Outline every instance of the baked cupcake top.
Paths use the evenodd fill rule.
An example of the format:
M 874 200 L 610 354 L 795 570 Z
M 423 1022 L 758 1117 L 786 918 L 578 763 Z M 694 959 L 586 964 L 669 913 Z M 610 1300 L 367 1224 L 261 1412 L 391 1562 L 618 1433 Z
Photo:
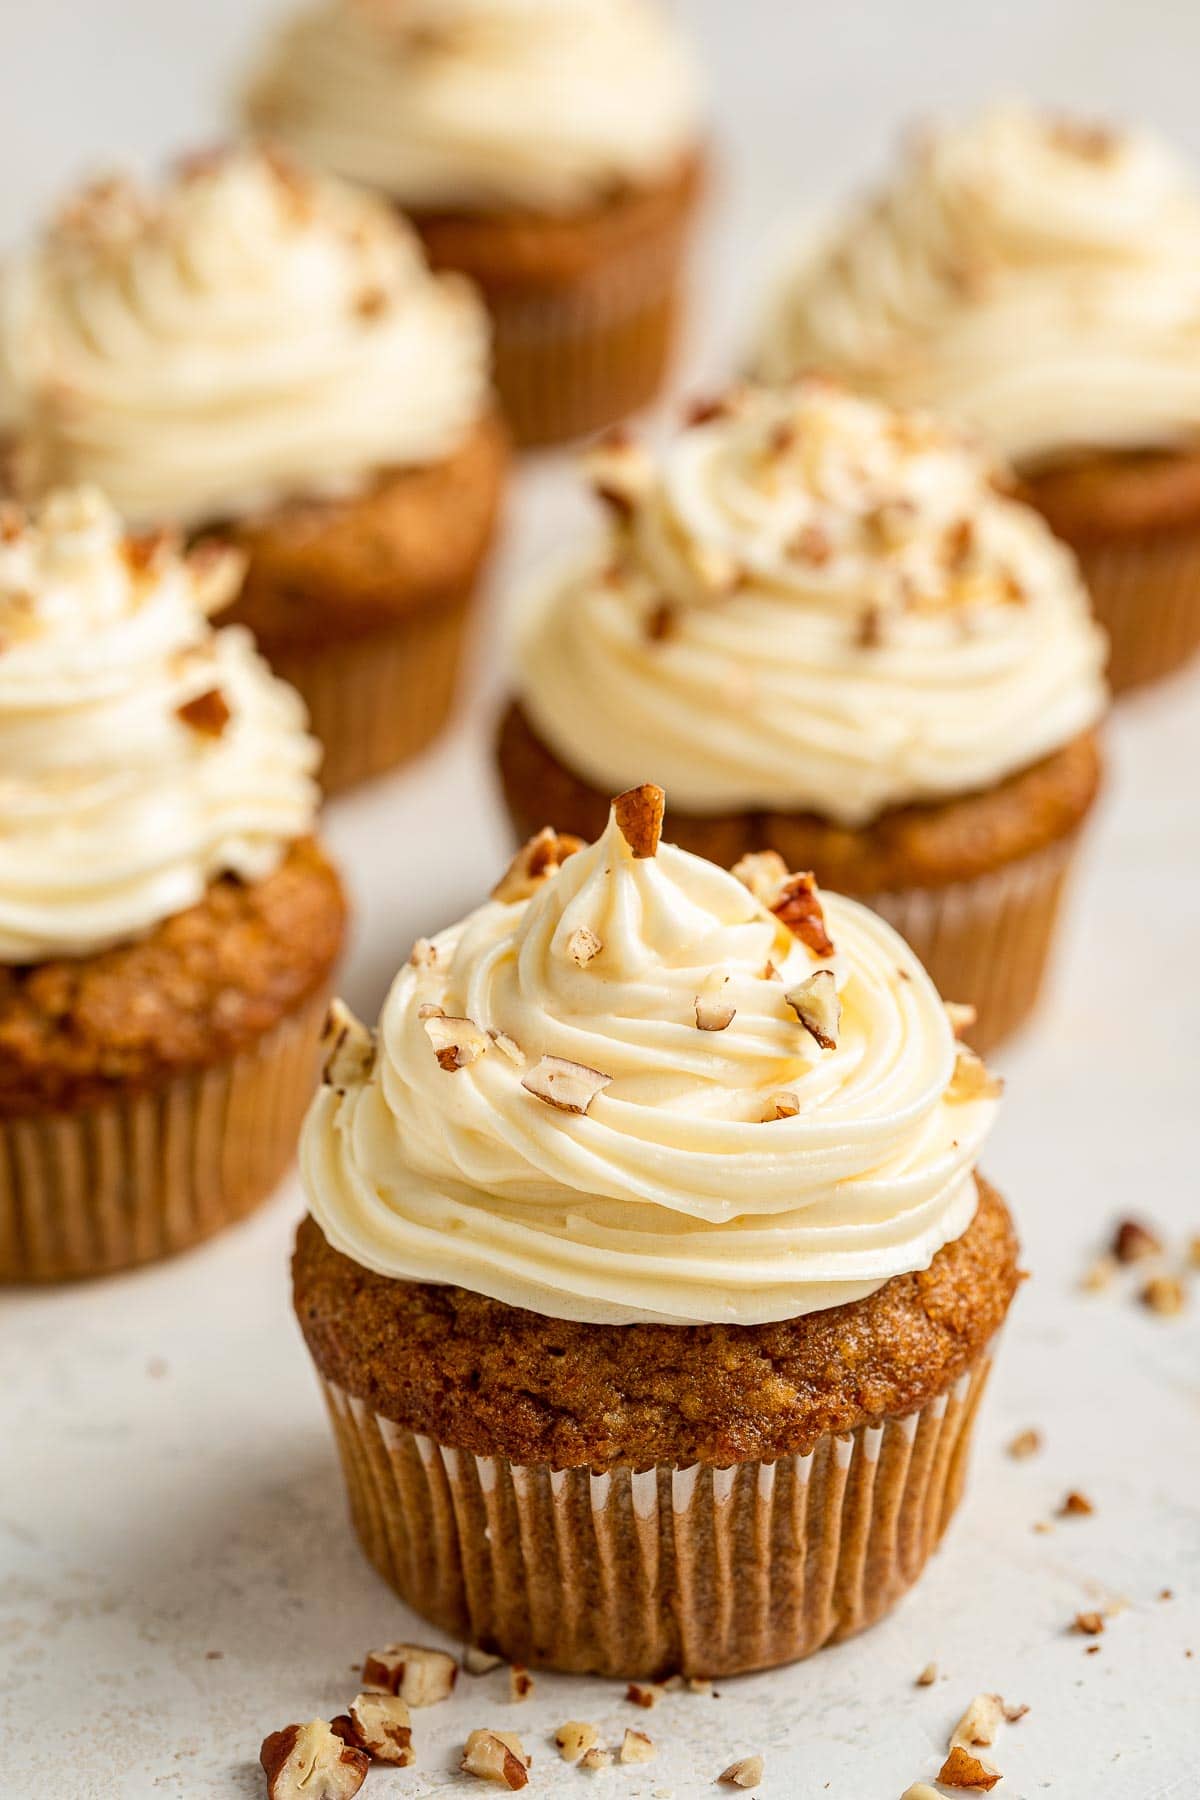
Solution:
M 271 48 L 249 94 L 248 111 L 254 126 L 297 146 L 314 164 L 389 191 L 404 205 L 420 210 L 569 212 L 588 207 L 618 188 L 660 180 L 695 144 L 699 127 L 698 85 L 690 56 L 654 0 L 320 0 L 288 23 Z
M 0 293 L 0 388 L 20 436 L 15 482 L 28 495 L 62 483 L 93 482 L 135 523 L 203 524 L 260 510 L 292 497 L 351 492 L 383 468 L 427 464 L 452 452 L 488 406 L 486 317 L 472 290 L 456 277 L 433 277 L 412 230 L 385 205 L 347 186 L 302 174 L 273 153 L 246 149 L 194 160 L 154 193 L 123 179 L 98 184 L 79 195 L 35 244 L 11 265 Z
M 609 542 L 537 597 L 521 632 L 518 678 L 520 701 L 536 732 L 569 768 L 608 792 L 653 766 L 682 810 L 703 814 L 755 808 L 814 812 L 851 827 L 867 823 L 887 807 L 971 793 L 1032 764 L 1093 724 L 1104 708 L 1103 646 L 1072 558 L 1035 513 L 999 492 L 987 456 L 923 415 L 892 412 L 812 379 L 785 390 L 740 389 L 698 411 L 657 460 L 620 437 L 591 455 L 592 480 L 614 515 Z
M 488 903 L 434 940 L 420 942 L 393 984 L 375 1041 L 346 1013 L 334 1018 L 334 1048 L 302 1139 L 302 1169 L 311 1209 L 333 1247 L 377 1272 L 414 1281 L 455 1284 L 547 1316 L 599 1322 L 754 1323 L 797 1316 L 866 1295 L 897 1274 L 922 1268 L 969 1224 L 978 1199 L 972 1165 L 994 1115 L 997 1087 L 977 1058 L 957 1046 L 947 1012 L 913 953 L 888 925 L 854 901 L 817 893 L 810 875 L 791 876 L 773 853 L 749 858 L 734 874 L 659 841 L 663 790 L 644 786 L 616 800 L 606 833 L 588 849 L 546 830 L 524 848 Z
M 241 628 L 213 632 L 205 612 L 228 599 L 242 574 L 239 555 L 207 545 L 185 559 L 166 537 L 128 539 L 110 505 L 93 489 L 54 492 L 34 515 L 9 506 L 0 513 L 0 961 L 14 965 L 92 953 L 138 936 L 199 900 L 209 882 L 224 873 L 255 881 L 275 869 L 289 843 L 309 833 L 316 815 L 318 746 L 307 734 L 302 703 L 266 666 Z
M 1026 466 L 1073 451 L 1151 447 L 1195 439 L 1200 428 L 1200 192 L 1191 173 L 1151 136 L 1080 125 L 1018 106 L 1002 106 L 963 126 L 915 134 L 892 180 L 806 247 L 773 302 L 756 362 L 760 375 L 783 380 L 812 369 L 837 374 L 893 402 L 931 406 L 978 426 L 1007 458 Z

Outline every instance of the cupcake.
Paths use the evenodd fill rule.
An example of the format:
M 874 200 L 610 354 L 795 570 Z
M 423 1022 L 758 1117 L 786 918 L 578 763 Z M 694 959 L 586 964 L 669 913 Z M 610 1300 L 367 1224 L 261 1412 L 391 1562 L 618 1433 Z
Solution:
M 272 676 L 241 627 L 214 632 L 204 615 L 237 583 L 237 553 L 208 549 L 185 558 L 166 538 L 126 537 L 112 508 L 93 490 L 55 492 L 35 514 L 8 505 L 0 514 L 0 1281 L 43 1281 L 123 1269 L 187 1247 L 248 1212 L 273 1189 L 290 1159 L 319 1065 L 318 1043 L 346 915 L 339 879 L 313 838 L 318 752 L 296 695 Z
M 543 815 L 587 838 L 603 829 L 608 795 L 646 767 L 660 774 L 673 799 L 668 832 L 675 842 L 728 865 L 764 849 L 876 908 L 905 934 L 941 992 L 979 1009 L 973 1043 L 990 1046 L 1027 1016 L 1039 990 L 1067 868 L 1099 781 L 1094 729 L 1104 709 L 1103 647 L 1073 561 L 1036 513 L 998 492 L 988 459 L 926 416 L 891 411 L 814 380 L 786 390 L 741 389 L 698 409 L 656 463 L 630 441 L 602 447 L 591 458 L 592 481 L 614 515 L 610 536 L 546 587 L 523 621 L 515 700 L 500 729 L 499 763 L 510 812 L 521 835 Z
M 958 1045 L 934 986 L 900 936 L 864 907 L 758 865 L 738 877 L 659 840 L 663 791 L 647 786 L 619 797 L 597 844 L 539 833 L 479 911 L 416 949 L 389 992 L 376 1038 L 346 1014 L 301 1140 L 309 1207 L 294 1259 L 295 1306 L 327 1397 L 356 1531 L 368 1556 L 405 1601 L 446 1631 L 522 1663 L 615 1676 L 721 1675 L 793 1661 L 880 1618 L 916 1578 L 956 1507 L 992 1346 L 1018 1281 L 1016 1241 L 1004 1202 L 974 1170 L 998 1091 L 980 1059 Z
M 0 297 L 0 383 L 14 431 L 9 485 L 26 498 L 62 483 L 97 483 L 137 530 L 168 525 L 239 547 L 247 559 L 246 581 L 230 617 L 251 627 L 272 666 L 301 692 L 325 751 L 324 782 L 330 791 L 393 766 L 426 746 L 444 721 L 452 701 L 468 609 L 493 532 L 505 463 L 504 437 L 489 406 L 486 315 L 464 282 L 429 275 L 418 240 L 388 207 L 337 182 L 307 177 L 273 154 L 248 150 L 194 160 L 154 194 L 117 181 L 84 192 L 9 272 Z
M 253 127 L 298 148 L 314 164 L 381 190 L 414 220 L 435 267 L 463 270 L 480 286 L 493 316 L 497 387 L 517 441 L 528 445 L 555 442 L 605 425 L 650 401 L 663 381 L 680 313 L 682 265 L 703 181 L 698 86 L 689 53 L 652 0 L 367 0 L 317 0 L 285 25 L 252 83 L 246 108 Z
M 914 136 L 892 181 L 806 247 L 773 303 L 756 359 L 759 374 L 784 381 L 813 368 L 838 375 L 893 403 L 943 409 L 980 429 L 1021 474 L 1027 497 L 1076 551 L 1112 645 L 1110 676 L 1117 690 L 1153 679 L 1184 663 L 1200 643 L 1200 185 L 1158 141 L 1008 106 L 990 110 L 969 125 Z

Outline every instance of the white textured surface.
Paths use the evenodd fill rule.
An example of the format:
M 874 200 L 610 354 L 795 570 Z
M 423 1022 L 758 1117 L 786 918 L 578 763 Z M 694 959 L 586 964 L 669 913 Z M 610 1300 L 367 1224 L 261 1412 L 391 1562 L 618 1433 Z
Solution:
M 511 1708 L 503 1673 L 462 1683 L 451 1704 L 416 1716 L 421 1769 L 369 1777 L 366 1797 L 480 1792 L 450 1772 L 466 1730 L 483 1722 L 521 1731 L 535 1756 L 530 1795 L 583 1794 L 590 1780 L 557 1762 L 546 1735 L 566 1716 L 596 1719 L 611 1742 L 631 1723 L 656 1738 L 658 1762 L 594 1777 L 607 1791 L 640 1798 L 701 1796 L 734 1755 L 765 1754 L 764 1797 L 896 1800 L 910 1780 L 936 1773 L 950 1728 L 975 1692 L 993 1688 L 1033 1710 L 995 1746 L 1004 1796 L 1066 1800 L 1188 1800 L 1200 1793 L 1200 1287 L 1184 1320 L 1155 1319 L 1122 1294 L 1082 1298 L 1074 1282 L 1115 1215 L 1139 1208 L 1179 1236 L 1200 1231 L 1194 1138 L 1200 1039 L 1199 682 L 1130 704 L 1113 733 L 1114 776 L 1076 893 L 1055 988 L 1036 1028 L 1004 1058 L 1010 1095 L 988 1168 L 1019 1210 L 1032 1278 L 1018 1302 L 980 1429 L 966 1508 L 916 1594 L 875 1633 L 790 1671 L 723 1684 L 720 1699 L 678 1694 L 647 1715 L 626 1706 L 614 1686 L 540 1677 L 533 1701 Z M 362 1651 L 411 1627 L 349 1538 L 327 1430 L 287 1301 L 286 1254 L 301 1202 L 292 1183 L 261 1216 L 205 1250 L 156 1271 L 84 1288 L 0 1298 L 0 1797 L 4 1800 L 231 1800 L 260 1793 L 256 1746 L 268 1728 L 345 1706 Z M 739 209 L 715 241 L 697 364 L 713 370 L 750 288 L 744 257 L 789 195 L 832 189 L 878 160 L 894 121 L 954 94 L 1018 88 L 1155 118 L 1198 151 L 1194 90 L 1200 8 L 1019 1 L 986 17 L 945 3 L 808 9 L 778 0 L 692 0 L 723 85 L 722 117 L 739 134 L 724 200 Z M 5 11 L 0 235 L 9 236 L 95 151 L 141 153 L 212 136 L 218 83 L 265 8 L 234 0 L 46 0 Z M 491 879 L 507 848 L 486 760 L 497 659 L 481 648 L 473 718 L 416 770 L 336 808 L 329 833 L 349 870 L 358 908 L 348 998 L 370 1011 L 411 940 L 464 910 Z M 554 545 L 581 515 L 563 470 L 548 460 L 528 474 L 496 589 Z M 1093 1655 L 1066 1629 L 1076 1610 L 1125 1601 Z M 1069 1486 L 1089 1494 L 1097 1513 L 1035 1535 Z M 1041 1457 L 1013 1463 L 1002 1445 L 1029 1424 L 1046 1434 Z M 920 1690 L 912 1679 L 932 1659 L 942 1679 Z

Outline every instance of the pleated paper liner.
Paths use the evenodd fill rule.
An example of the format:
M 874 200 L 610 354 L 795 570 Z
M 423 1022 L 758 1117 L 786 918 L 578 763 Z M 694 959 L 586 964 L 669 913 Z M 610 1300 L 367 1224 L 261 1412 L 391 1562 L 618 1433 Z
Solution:
M 421 607 L 382 628 L 341 641 L 270 653 L 273 670 L 297 689 L 308 707 L 311 729 L 325 749 L 320 778 L 326 793 L 338 792 L 398 766 L 419 754 L 436 738 L 452 710 L 471 603 L 469 594 L 452 601 Z
M 1183 667 L 1200 649 L 1200 532 L 1175 531 L 1145 538 L 1083 546 L 1076 549 L 1096 614 L 1110 636 L 1109 680 L 1116 693 L 1157 680 Z
M 820 1440 L 808 1454 L 728 1466 L 618 1468 L 602 1474 L 468 1455 L 401 1428 L 331 1383 L 324 1388 L 347 1484 L 352 1521 L 366 1555 L 406 1603 L 446 1632 L 525 1664 L 630 1679 L 681 1673 L 718 1677 L 787 1663 L 864 1629 L 887 1613 L 918 1577 L 955 1511 L 963 1489 L 971 1431 L 991 1361 L 987 1353 L 951 1387 L 911 1414 Z
M 68 1113 L 0 1119 L 0 1281 L 30 1283 L 100 1275 L 141 1265 L 193 1246 L 252 1211 L 277 1186 L 293 1156 L 302 1118 L 317 1078 L 320 1036 L 329 997 L 322 990 L 239 1055 L 214 1066 L 176 1076 L 157 1088 Z
M 648 405 L 665 382 L 680 318 L 683 245 L 677 233 L 656 246 L 638 242 L 569 287 L 527 290 L 484 289 L 494 327 L 494 377 L 503 409 L 518 444 L 528 447 L 555 443 L 594 432 Z
M 975 1005 L 979 1017 L 966 1036 L 974 1047 L 984 1052 L 1011 1034 L 1029 1018 L 1039 999 L 1048 965 L 1061 905 L 1078 839 L 1077 833 L 1042 850 L 967 881 L 934 888 L 915 888 L 862 896 L 868 904 L 904 935 L 945 999 Z

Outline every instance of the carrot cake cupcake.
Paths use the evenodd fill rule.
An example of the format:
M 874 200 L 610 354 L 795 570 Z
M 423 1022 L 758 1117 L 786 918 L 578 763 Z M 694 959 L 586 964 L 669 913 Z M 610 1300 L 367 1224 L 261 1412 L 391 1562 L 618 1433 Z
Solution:
M 651 0 L 316 0 L 284 25 L 253 82 L 246 107 L 254 129 L 293 145 L 313 163 L 379 189 L 414 219 L 435 266 L 464 270 L 483 290 L 495 323 L 497 386 L 516 437 L 525 444 L 552 442 L 600 427 L 651 401 L 663 379 L 680 312 L 682 264 L 702 184 L 701 121 L 696 75 L 688 52 L 655 0 Z
M 914 134 L 893 178 L 807 246 L 773 303 L 756 360 L 760 374 L 783 380 L 812 369 L 836 374 L 894 403 L 933 406 L 980 428 L 1022 475 L 1027 496 L 1078 553 L 1098 612 L 1112 639 L 1111 679 L 1120 690 L 1180 666 L 1200 644 L 1200 183 L 1164 146 L 1145 134 L 1081 124 L 1019 106 L 1003 106 L 961 126 Z
M 155 193 L 119 180 L 83 192 L 9 271 L 0 292 L 0 382 L 16 434 L 9 481 L 24 498 L 79 480 L 98 484 L 136 529 L 168 524 L 239 546 L 248 560 L 245 584 L 231 617 L 251 626 L 272 666 L 301 691 L 325 750 L 324 783 L 331 790 L 394 765 L 424 746 L 442 724 L 452 700 L 467 612 L 493 532 L 505 461 L 503 435 L 490 409 L 486 314 L 465 282 L 429 274 L 418 240 L 391 208 L 336 181 L 306 177 L 275 154 L 246 150 L 192 160 Z
M 339 880 L 313 837 L 318 753 L 296 695 L 271 675 L 241 627 L 214 632 L 204 616 L 237 585 L 238 553 L 212 548 L 183 557 L 166 537 L 126 537 L 112 508 L 92 489 L 55 492 L 35 513 L 0 510 L 0 1281 L 40 1281 L 120 1269 L 187 1247 L 248 1211 L 274 1187 L 289 1161 L 318 1066 L 318 1041 L 346 914 Z
M 1073 561 L 1035 512 L 998 492 L 987 459 L 926 416 L 890 411 L 813 380 L 788 390 L 739 389 L 697 411 L 657 461 L 627 440 L 598 448 L 589 463 L 597 491 L 613 512 L 610 537 L 538 596 L 521 633 L 516 700 L 503 723 L 498 757 L 510 811 L 522 835 L 543 815 L 586 837 L 602 829 L 609 793 L 646 767 L 660 774 L 673 800 L 667 832 L 679 843 L 727 864 L 764 848 L 878 909 L 905 933 L 941 991 L 980 1010 L 974 1043 L 991 1044 L 1025 1017 L 1037 994 L 1068 862 L 1099 781 L 1094 729 L 1105 707 L 1104 648 Z
M 1018 1276 L 1013 1226 L 1001 1198 L 974 1170 L 999 1091 L 978 1057 L 956 1044 L 946 1009 L 911 950 L 879 916 L 789 873 L 766 889 L 761 865 L 738 877 L 660 840 L 663 791 L 647 786 L 618 797 L 601 839 L 587 849 L 546 829 L 527 845 L 486 905 L 416 950 L 393 984 L 375 1037 L 344 1012 L 301 1146 L 310 1209 L 294 1259 L 295 1306 L 327 1396 L 356 1528 L 367 1554 L 406 1601 L 447 1631 L 521 1662 L 628 1677 L 725 1674 L 794 1660 L 878 1620 L 916 1578 L 960 1499 L 975 1408 Z

